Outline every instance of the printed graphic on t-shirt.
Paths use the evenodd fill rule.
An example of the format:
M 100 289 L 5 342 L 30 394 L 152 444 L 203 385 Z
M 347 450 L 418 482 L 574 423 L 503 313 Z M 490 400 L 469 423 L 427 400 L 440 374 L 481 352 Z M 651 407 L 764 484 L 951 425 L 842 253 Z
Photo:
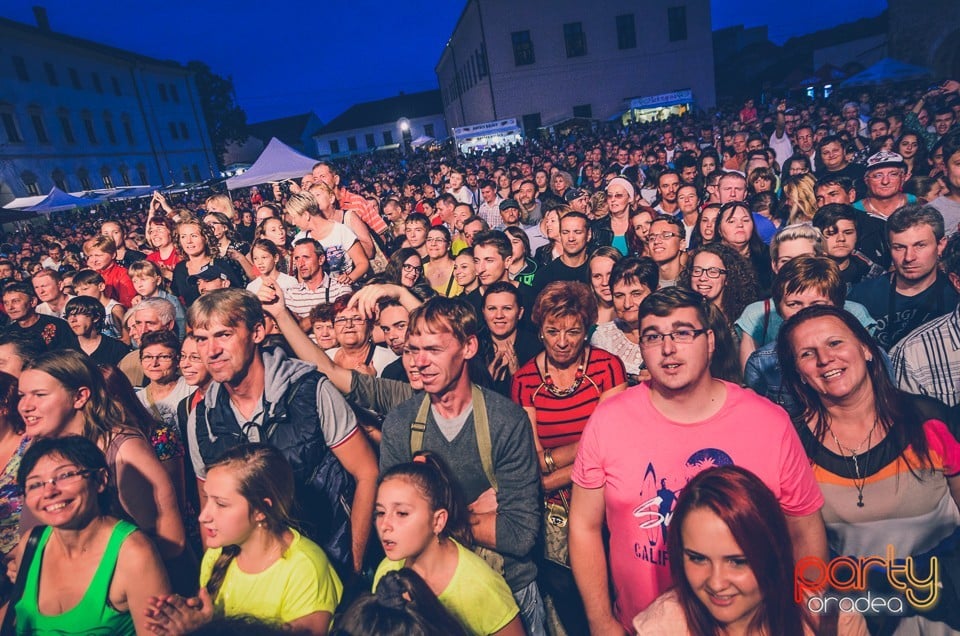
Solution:
M 666 545 L 667 531 L 678 498 L 682 489 L 700 472 L 709 468 L 732 465 L 735 461 L 725 452 L 715 448 L 706 448 L 694 452 L 682 465 L 671 470 L 661 467 L 662 471 L 658 474 L 653 462 L 648 463 L 639 495 L 640 504 L 632 510 L 637 521 L 640 532 L 634 545 L 634 556 L 639 560 L 662 566 L 668 565 Z

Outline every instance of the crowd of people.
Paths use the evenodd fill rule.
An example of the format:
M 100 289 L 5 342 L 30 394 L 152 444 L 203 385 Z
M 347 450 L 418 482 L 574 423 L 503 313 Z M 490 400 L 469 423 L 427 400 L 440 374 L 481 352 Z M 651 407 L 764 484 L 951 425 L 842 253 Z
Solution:
M 303 178 L 238 192 L 151 198 L 52 217 L 48 226 L 9 233 L 0 245 L 0 467 L 0 552 L 7 561 L 3 631 L 18 634 L 472 634 L 951 634 L 960 626 L 960 82 L 950 81 L 924 93 L 889 88 L 846 101 L 746 103 L 739 112 L 573 132 L 463 157 L 444 151 L 371 155 L 318 164 Z M 808 570 L 835 557 L 872 562 L 855 585 Z M 934 582 L 927 596 L 895 584 L 892 551 Z M 883 597 L 888 609 L 862 611 L 856 592 Z

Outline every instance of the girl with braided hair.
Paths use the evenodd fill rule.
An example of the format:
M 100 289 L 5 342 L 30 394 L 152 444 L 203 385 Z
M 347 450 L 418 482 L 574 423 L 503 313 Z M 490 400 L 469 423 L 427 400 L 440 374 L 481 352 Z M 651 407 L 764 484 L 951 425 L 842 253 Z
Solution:
M 219 460 L 207 467 L 207 477 L 203 487 L 206 500 L 200 514 L 202 533 L 207 549 L 201 566 L 199 595 L 195 598 L 185 599 L 175 595 L 151 599 L 150 627 L 154 633 L 171 636 L 189 633 L 219 616 L 250 615 L 262 621 L 286 625 L 293 631 L 322 636 L 327 634 L 334 611 L 342 595 L 342 584 L 322 549 L 297 531 L 292 525 L 291 514 L 294 503 L 294 479 L 291 467 L 277 450 L 265 444 L 242 444 L 224 453 Z

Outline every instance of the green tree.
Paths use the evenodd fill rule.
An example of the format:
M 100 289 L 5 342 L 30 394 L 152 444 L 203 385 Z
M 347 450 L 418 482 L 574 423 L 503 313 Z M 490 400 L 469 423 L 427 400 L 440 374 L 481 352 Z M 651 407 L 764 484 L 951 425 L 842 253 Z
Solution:
M 195 73 L 195 79 L 205 121 L 219 167 L 223 168 L 223 157 L 226 147 L 233 142 L 242 142 L 247 138 L 246 123 L 246 115 L 236 102 L 232 77 L 225 78 L 214 73 L 206 63 L 198 61 L 190 61 L 186 67 Z

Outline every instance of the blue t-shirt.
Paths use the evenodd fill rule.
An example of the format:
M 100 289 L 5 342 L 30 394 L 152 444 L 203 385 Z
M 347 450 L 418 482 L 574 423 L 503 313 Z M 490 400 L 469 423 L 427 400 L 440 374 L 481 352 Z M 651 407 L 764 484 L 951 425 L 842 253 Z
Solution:
M 629 250 L 626 237 L 625 235 L 614 235 L 612 242 L 612 246 L 618 250 L 623 256 L 629 255 Z
M 758 349 L 770 343 L 775 342 L 780 328 L 784 321 L 778 312 L 772 299 L 768 301 L 757 301 L 747 306 L 734 324 L 739 333 L 749 335 L 755 342 Z M 875 335 L 877 324 L 868 309 L 859 303 L 848 300 L 844 304 L 843 308 L 854 316 L 870 333 Z M 770 306 L 767 312 L 766 306 Z

